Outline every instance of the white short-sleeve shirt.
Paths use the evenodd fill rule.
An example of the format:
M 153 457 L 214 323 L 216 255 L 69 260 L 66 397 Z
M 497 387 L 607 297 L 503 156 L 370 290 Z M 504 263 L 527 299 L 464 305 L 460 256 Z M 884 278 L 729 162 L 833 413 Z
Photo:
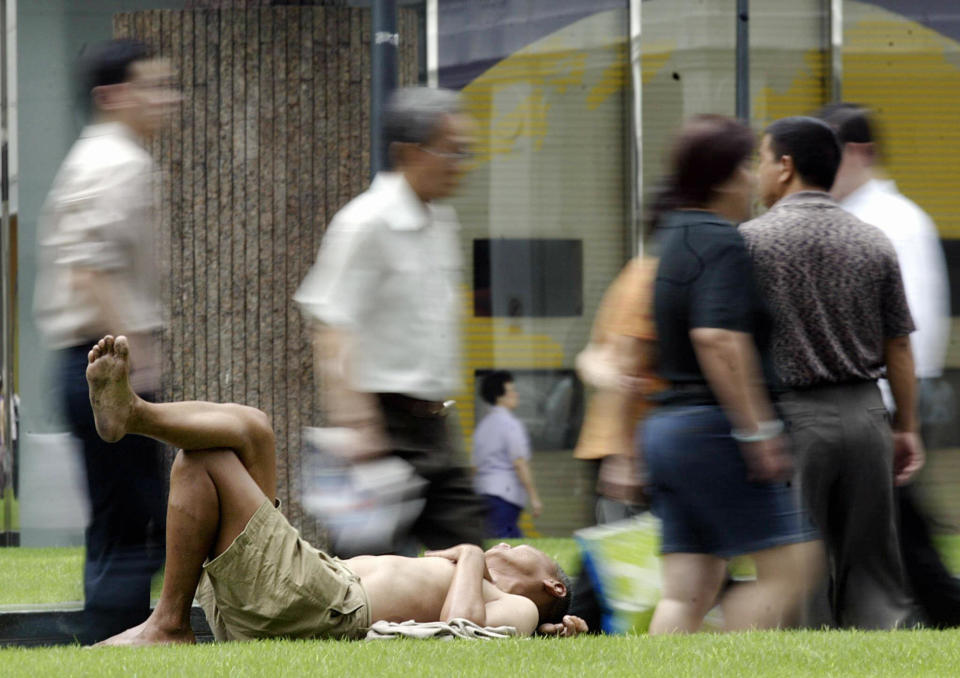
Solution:
M 156 215 L 156 166 L 131 129 L 118 121 L 87 125 L 59 169 L 38 224 L 39 263 L 34 300 L 35 317 L 39 328 L 53 349 L 86 344 L 110 332 L 147 332 L 159 329 L 162 322 L 157 251 L 158 237 Z M 127 324 L 122 328 L 109 327 L 89 289 L 72 284 L 76 270 L 92 270 L 111 274 L 116 293 L 113 303 L 124 305 L 118 310 Z
M 460 389 L 459 349 L 462 260 L 458 240 L 459 227 L 454 209 L 422 202 L 400 173 L 379 173 L 368 190 L 347 204 L 333 219 L 322 242 L 317 260 L 293 297 L 307 316 L 333 327 L 349 330 L 354 341 L 344 366 L 351 387 L 362 392 L 398 393 L 429 400 L 445 400 Z
M 916 327 L 911 339 L 917 377 L 922 378 L 939 377 L 942 373 L 949 339 L 950 321 L 950 294 L 945 259 L 937 230 L 931 219 L 921 208 L 898 192 L 894 182 L 872 179 L 842 200 L 841 206 L 863 221 L 880 228 L 891 241 L 897 254 L 908 304 Z

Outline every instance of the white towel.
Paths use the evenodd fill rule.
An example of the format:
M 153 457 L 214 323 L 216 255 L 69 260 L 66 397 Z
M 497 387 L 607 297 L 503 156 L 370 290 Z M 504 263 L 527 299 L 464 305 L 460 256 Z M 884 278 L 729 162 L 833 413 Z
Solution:
M 378 640 L 402 638 L 451 640 L 456 638 L 490 640 L 514 637 L 518 635 L 517 629 L 511 626 L 483 627 L 463 618 L 456 618 L 448 622 L 417 622 L 410 620 L 399 623 L 383 621 L 378 621 L 371 626 L 366 636 L 366 640 Z

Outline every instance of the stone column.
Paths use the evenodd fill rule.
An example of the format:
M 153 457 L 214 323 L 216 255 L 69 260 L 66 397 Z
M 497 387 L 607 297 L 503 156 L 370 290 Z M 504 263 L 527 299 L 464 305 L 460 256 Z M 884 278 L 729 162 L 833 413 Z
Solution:
M 163 176 L 161 257 L 168 266 L 164 292 L 168 315 L 164 333 L 164 399 L 199 399 L 250 404 L 270 414 L 277 436 L 279 496 L 292 523 L 316 539 L 314 521 L 304 520 L 299 500 L 301 427 L 320 424 L 308 336 L 292 295 L 314 260 L 323 231 L 336 211 L 367 186 L 369 167 L 370 11 L 335 6 L 343 3 L 276 3 L 233 0 L 229 2 L 192 2 L 184 12 L 163 10 L 117 14 L 114 21 L 115 36 L 140 38 L 172 61 L 183 91 L 183 106 L 170 130 L 153 143 Z M 412 85 L 417 79 L 417 17 L 413 11 L 402 11 L 398 18 L 401 41 L 399 82 Z

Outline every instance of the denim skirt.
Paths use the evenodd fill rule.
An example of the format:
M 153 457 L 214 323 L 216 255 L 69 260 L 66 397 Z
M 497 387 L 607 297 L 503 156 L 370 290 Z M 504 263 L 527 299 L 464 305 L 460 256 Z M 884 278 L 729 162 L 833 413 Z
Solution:
M 658 409 L 642 424 L 642 438 L 651 487 L 652 510 L 662 521 L 662 553 L 710 554 L 725 558 L 759 551 L 781 545 L 818 539 L 818 535 L 807 514 L 800 506 L 798 493 L 789 482 L 754 482 L 747 479 L 748 470 L 737 443 L 731 436 L 731 424 L 719 406 L 678 406 Z

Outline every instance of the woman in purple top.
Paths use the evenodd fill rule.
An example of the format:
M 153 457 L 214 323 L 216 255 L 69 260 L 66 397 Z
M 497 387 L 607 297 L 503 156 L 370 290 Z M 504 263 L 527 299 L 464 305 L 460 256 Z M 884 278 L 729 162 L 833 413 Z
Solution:
M 528 435 L 523 425 L 513 412 L 517 404 L 517 395 L 511 373 L 504 371 L 495 371 L 485 377 L 481 384 L 481 396 L 492 408 L 476 428 L 473 437 L 473 458 L 475 467 L 474 490 L 486 500 L 488 512 L 488 536 L 496 538 L 518 538 L 522 536 L 517 524 L 520 513 L 529 500 L 533 517 L 539 517 L 542 507 L 529 465 L 531 455 Z

